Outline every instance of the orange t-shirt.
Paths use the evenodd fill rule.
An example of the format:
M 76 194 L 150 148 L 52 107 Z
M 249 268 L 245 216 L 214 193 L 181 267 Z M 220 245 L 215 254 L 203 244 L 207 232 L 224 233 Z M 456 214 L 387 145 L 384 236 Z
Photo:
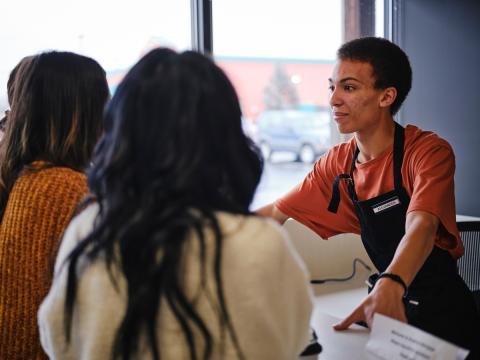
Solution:
M 411 199 L 407 212 L 419 210 L 433 214 L 441 221 L 435 243 L 441 248 L 448 250 L 454 258 L 462 257 L 464 250 L 456 225 L 456 215 L 454 191 L 454 182 L 455 160 L 453 152 L 448 142 L 431 132 L 423 131 L 414 125 L 407 125 L 405 129 L 404 157 L 402 167 L 403 185 Z M 336 176 L 342 173 L 349 173 L 353 154 L 356 146 L 355 140 L 353 137 L 349 142 L 338 144 L 320 158 L 315 164 L 313 169 L 299 185 L 275 203 L 280 211 L 309 227 L 324 239 L 342 233 L 361 233 L 360 225 L 351 200 L 348 194 L 346 181 L 340 181 L 339 186 L 341 200 L 337 213 L 329 212 L 327 208 L 332 194 L 332 184 Z M 393 190 L 393 145 L 373 160 L 357 165 L 354 173 L 355 189 L 359 200 L 366 200 Z

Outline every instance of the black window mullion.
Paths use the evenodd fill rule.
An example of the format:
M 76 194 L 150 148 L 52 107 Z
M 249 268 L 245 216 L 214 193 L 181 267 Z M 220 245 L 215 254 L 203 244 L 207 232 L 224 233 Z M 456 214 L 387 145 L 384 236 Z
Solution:
M 212 7 L 211 0 L 191 0 L 191 13 L 192 35 L 192 48 L 195 50 L 205 54 L 211 55 L 213 51 L 212 26 Z

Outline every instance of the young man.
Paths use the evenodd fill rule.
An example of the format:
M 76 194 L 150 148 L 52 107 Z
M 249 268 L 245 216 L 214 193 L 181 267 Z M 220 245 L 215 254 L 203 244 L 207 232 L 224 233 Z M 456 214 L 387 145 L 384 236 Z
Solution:
M 364 321 L 370 326 L 376 312 L 411 324 L 472 351 L 478 336 L 478 317 L 472 295 L 456 271 L 456 260 L 465 252 L 456 227 L 454 188 L 455 159 L 450 145 L 432 132 L 427 132 L 409 124 L 404 128 L 394 121 L 393 116 L 399 109 L 411 87 L 411 68 L 406 54 L 395 44 L 380 38 L 360 38 L 344 44 L 337 52 L 338 61 L 329 80 L 330 105 L 340 133 L 354 133 L 353 139 L 334 147 L 317 161 L 313 169 L 301 183 L 289 193 L 274 203 L 260 209 L 257 213 L 274 218 L 282 224 L 289 216 L 309 227 L 324 239 L 340 233 L 361 233 L 363 245 L 381 275 L 371 278 L 373 289 L 351 314 L 334 327 L 338 330 L 347 329 L 353 322 Z

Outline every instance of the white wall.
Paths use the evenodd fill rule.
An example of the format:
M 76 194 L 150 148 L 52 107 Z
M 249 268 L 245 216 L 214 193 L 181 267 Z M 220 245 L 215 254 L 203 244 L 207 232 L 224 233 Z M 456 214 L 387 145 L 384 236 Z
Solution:
M 352 273 L 353 267 L 353 260 L 358 257 L 371 267 L 373 271 L 376 271 L 374 266 L 368 257 L 361 241 L 360 236 L 353 234 L 344 234 L 335 236 L 327 240 L 321 238 L 311 230 L 293 219 L 289 219 L 284 226 L 298 252 L 303 259 L 311 275 L 311 279 L 326 278 L 343 278 L 348 276 Z M 314 285 L 315 293 L 320 294 L 365 286 L 365 281 L 368 277 L 369 273 L 362 265 L 357 263 L 357 272 L 353 279 L 346 282 L 336 282 Z

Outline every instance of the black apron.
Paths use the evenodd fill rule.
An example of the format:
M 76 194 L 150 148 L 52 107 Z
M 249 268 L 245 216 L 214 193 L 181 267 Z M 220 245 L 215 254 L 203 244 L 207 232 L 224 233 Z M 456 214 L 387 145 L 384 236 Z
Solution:
M 447 251 L 434 246 L 433 250 L 409 287 L 407 296 L 404 300 L 406 315 L 410 324 L 463 347 L 470 349 L 480 341 L 480 321 L 476 309 L 472 294 L 458 274 L 455 261 Z M 358 146 L 354 153 L 349 174 L 341 174 L 337 176 L 333 184 L 332 198 L 328 210 L 336 213 L 340 201 L 339 184 L 340 180 L 348 180 L 348 192 L 361 226 L 361 239 L 368 255 L 373 263 L 380 272 L 384 272 L 392 260 L 397 247 L 405 233 L 406 216 L 410 198 L 402 184 L 402 168 L 404 149 L 404 128 L 395 122 L 395 129 L 393 150 L 394 186 L 393 190 L 370 199 L 359 201 L 355 189 L 354 177 L 355 165 L 359 152 Z M 376 274 L 370 280 L 375 280 Z

